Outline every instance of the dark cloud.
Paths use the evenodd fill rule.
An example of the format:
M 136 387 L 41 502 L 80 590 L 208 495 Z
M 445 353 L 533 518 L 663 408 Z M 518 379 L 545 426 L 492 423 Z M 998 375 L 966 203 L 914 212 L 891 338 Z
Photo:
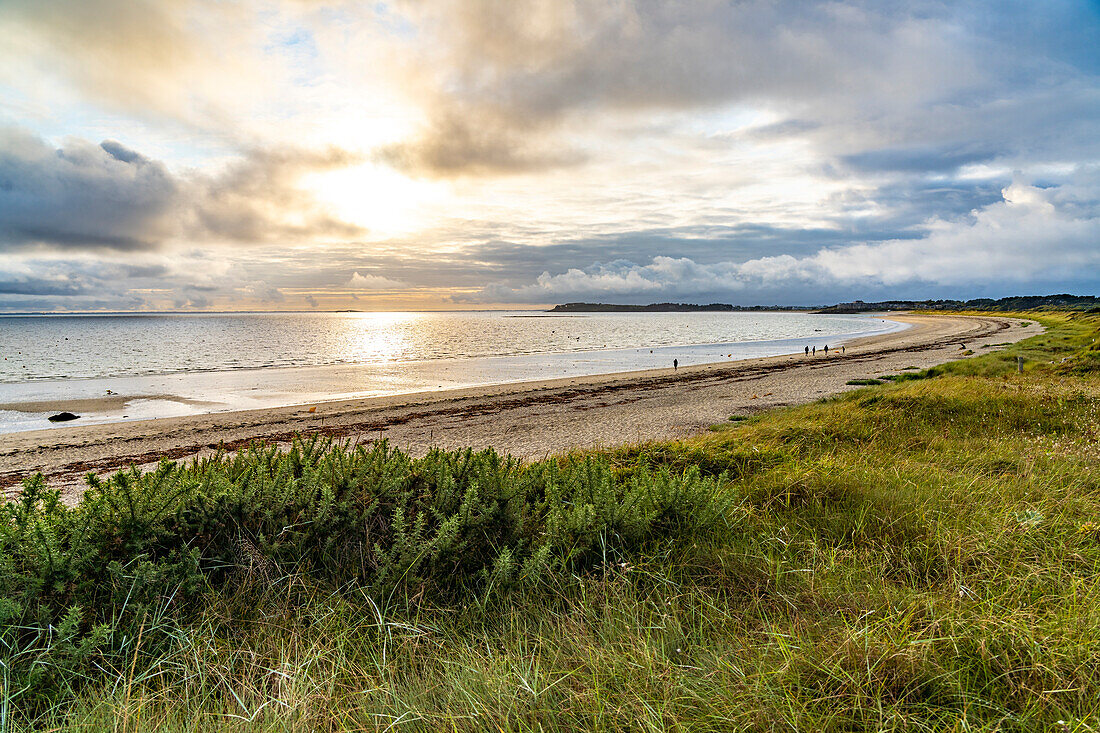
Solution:
M 972 212 L 1001 200 L 1003 188 L 1011 182 L 1011 178 L 965 182 L 953 180 L 928 180 L 922 177 L 890 177 L 879 186 L 862 189 L 851 189 L 829 197 L 825 203 L 837 212 L 833 217 L 838 226 L 819 242 L 823 245 L 836 245 L 859 241 L 876 241 L 890 239 L 916 238 L 926 234 L 928 221 L 932 218 L 954 220 L 970 216 Z M 778 249 L 792 254 L 799 251 Z M 868 216 L 867 211 L 877 212 Z
M 0 295 L 66 296 L 82 295 L 88 293 L 87 288 L 79 283 L 60 281 L 28 280 L 18 281 L 0 281 Z
M 125 163 L 138 164 L 149 163 L 148 158 L 114 140 L 105 140 L 99 146 L 106 152 L 114 158 Z
M 180 183 L 163 165 L 132 153 L 114 142 L 99 146 L 77 139 L 68 139 L 61 148 L 54 149 L 32 135 L 17 129 L 0 129 L 0 249 L 24 244 L 48 244 L 63 248 L 96 247 L 126 250 L 146 248 L 171 235 L 174 229 L 174 211 L 181 195 Z
M 487 114 L 475 109 L 464 110 L 444 110 L 432 119 L 429 126 L 418 140 L 387 145 L 375 152 L 377 160 L 413 176 L 449 176 L 523 173 L 576 165 L 585 161 L 588 157 L 581 151 L 564 149 L 542 142 L 538 125 L 515 130 L 512 121 Z
M 845 165 L 866 172 L 950 173 L 966 165 L 991 161 L 998 156 L 998 151 L 949 147 L 948 149 L 922 146 L 870 150 L 840 157 Z
M 295 185 L 303 174 L 344 167 L 358 160 L 342 150 L 253 149 L 218 174 L 172 174 L 165 165 L 110 139 L 97 146 L 71 137 L 58 149 L 19 129 L 0 129 L 0 251 L 37 246 L 72 250 L 99 249 L 129 251 L 152 250 L 171 240 L 257 242 L 319 237 L 355 237 L 363 230 L 334 218 Z
M 874 227 L 874 232 L 856 231 L 851 228 L 798 228 L 746 223 L 728 226 L 699 226 L 631 231 L 544 245 L 533 245 L 499 241 L 490 241 L 466 246 L 461 250 L 460 259 L 447 268 L 451 276 L 457 271 L 479 278 L 491 277 L 507 283 L 530 279 L 545 271 L 559 271 L 578 266 L 584 267 L 599 262 L 637 260 L 644 261 L 672 254 L 706 264 L 720 261 L 749 259 L 767 253 L 809 254 L 825 246 L 837 246 L 859 238 L 880 239 L 919 235 L 883 227 Z
M 97 295 L 53 297 L 13 297 L 0 300 L 0 312 L 9 313 L 39 313 L 96 311 L 117 312 L 138 311 L 147 309 L 148 305 L 146 299 L 130 294 L 108 297 Z
M 62 252 L 28 256 L 14 254 L 0 260 L 0 310 L 67 310 L 90 308 L 117 310 L 141 308 L 167 309 L 171 308 L 204 309 L 214 307 L 232 308 L 243 300 L 266 304 L 284 303 L 286 296 L 274 283 L 261 278 L 276 279 L 285 275 L 281 267 L 259 264 L 237 265 L 203 251 L 166 253 L 113 253 L 118 259 L 107 259 L 105 253 L 85 254 Z M 144 261 L 128 262 L 125 257 L 136 257 Z
M 119 276 L 126 278 L 160 278 L 169 274 L 170 270 L 167 266 L 159 264 L 142 265 L 124 264 L 120 264 L 115 267 L 117 267 Z
M 112 307 L 119 309 L 138 307 L 145 300 L 133 290 L 163 287 L 173 273 L 169 267 L 156 263 L 135 263 L 84 257 L 70 253 L 59 253 L 60 257 L 22 257 L 10 255 L 0 258 L 0 295 L 9 297 L 0 298 L 0 308 L 7 310 L 47 310 L 53 308 L 78 309 L 93 301 L 100 307 Z M 119 253 L 123 257 L 132 255 Z

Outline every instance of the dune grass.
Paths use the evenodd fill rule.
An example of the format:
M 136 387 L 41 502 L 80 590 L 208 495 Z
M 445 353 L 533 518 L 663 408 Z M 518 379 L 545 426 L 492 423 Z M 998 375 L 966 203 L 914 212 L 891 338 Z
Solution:
M 0 552 L 1 730 L 48 726 L 58 730 L 762 730 L 1097 730 L 1100 718 L 1100 315 L 1042 312 L 1046 332 L 1016 346 L 823 400 L 728 423 L 696 439 L 558 458 L 523 467 L 491 454 L 435 454 L 422 464 L 382 447 L 348 451 L 309 443 L 289 458 L 264 450 L 100 485 L 77 510 L 62 509 L 40 488 L 4 516 Z

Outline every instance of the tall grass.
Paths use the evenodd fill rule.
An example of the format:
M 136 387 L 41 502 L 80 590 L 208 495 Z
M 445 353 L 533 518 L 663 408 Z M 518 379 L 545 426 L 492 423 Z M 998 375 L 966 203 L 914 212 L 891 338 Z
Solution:
M 262 448 L 143 477 L 130 473 L 95 486 L 81 506 L 68 510 L 38 483 L 4 514 L 0 556 L 4 616 L 0 724 L 11 731 L 31 724 L 65 729 L 448 730 L 1094 730 L 1100 727 L 1100 377 L 1095 368 L 1096 315 L 1040 313 L 1048 332 L 1008 349 L 801 407 L 768 413 L 685 442 L 647 445 L 522 465 L 489 453 L 436 453 L 419 462 L 383 446 L 351 448 L 304 442 L 286 455 Z M 1017 353 L 1027 358 L 1024 374 L 1015 373 Z

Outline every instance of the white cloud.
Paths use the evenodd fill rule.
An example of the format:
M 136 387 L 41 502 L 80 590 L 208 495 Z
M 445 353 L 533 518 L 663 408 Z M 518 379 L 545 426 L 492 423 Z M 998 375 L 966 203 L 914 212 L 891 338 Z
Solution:
M 377 290 L 401 288 L 406 287 L 406 284 L 400 281 L 373 274 L 362 275 L 356 271 L 347 282 L 347 287 L 363 290 Z

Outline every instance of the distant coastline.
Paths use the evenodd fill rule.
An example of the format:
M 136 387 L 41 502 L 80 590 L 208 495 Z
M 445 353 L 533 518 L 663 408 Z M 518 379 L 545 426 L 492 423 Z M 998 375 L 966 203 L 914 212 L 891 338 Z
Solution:
M 607 312 L 751 312 L 771 311 L 802 312 L 812 311 L 814 307 L 796 306 L 760 306 L 741 306 L 720 303 L 702 304 L 672 303 L 655 303 L 646 305 L 614 304 L 575 302 L 557 305 L 546 312 L 554 313 Z

